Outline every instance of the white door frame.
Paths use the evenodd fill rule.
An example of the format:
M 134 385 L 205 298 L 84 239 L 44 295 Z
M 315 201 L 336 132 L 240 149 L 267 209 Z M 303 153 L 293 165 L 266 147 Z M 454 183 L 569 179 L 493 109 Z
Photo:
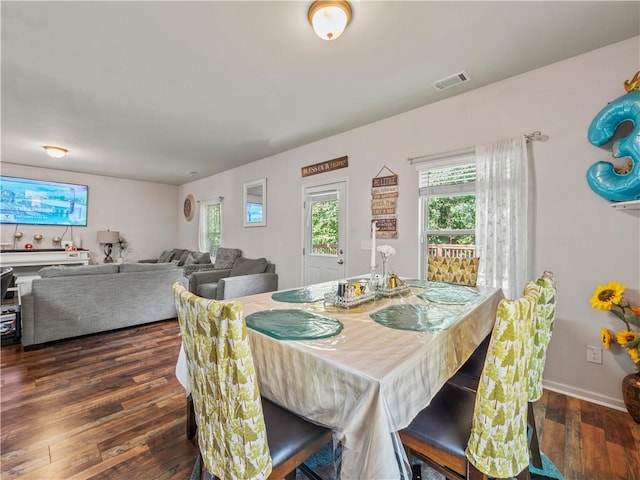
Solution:
M 301 190 L 301 203 L 303 206 L 301 210 L 301 244 L 299 252 L 302 257 L 300 275 L 300 285 L 304 285 L 306 264 L 306 256 L 304 255 L 306 232 L 306 209 L 303 204 L 306 200 L 306 193 L 307 189 L 325 186 L 330 186 L 335 184 L 344 183 L 345 187 L 344 209 L 345 209 L 344 219 L 345 226 L 341 225 L 344 231 L 344 241 L 343 254 L 344 268 L 345 274 L 348 270 L 348 262 L 349 254 L 348 250 L 349 240 L 349 205 L 348 201 L 349 193 L 349 177 L 340 177 L 326 180 L 303 184 Z

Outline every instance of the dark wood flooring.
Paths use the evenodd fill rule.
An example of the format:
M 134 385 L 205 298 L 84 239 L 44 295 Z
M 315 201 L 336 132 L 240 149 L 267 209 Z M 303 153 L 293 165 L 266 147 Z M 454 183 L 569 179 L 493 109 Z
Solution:
M 172 320 L 124 330 L 56 343 L 37 350 L 23 351 L 20 346 L 6 345 L 0 349 L 0 421 L 1 437 L 0 478 L 38 480 L 97 479 L 188 479 L 197 454 L 196 449 L 185 437 L 185 399 L 183 390 L 175 378 L 174 369 L 180 343 L 178 321 Z M 632 421 L 628 414 L 552 392 L 546 392 L 535 408 L 543 450 L 563 472 L 566 479 L 605 480 L 640 480 L 640 426 Z

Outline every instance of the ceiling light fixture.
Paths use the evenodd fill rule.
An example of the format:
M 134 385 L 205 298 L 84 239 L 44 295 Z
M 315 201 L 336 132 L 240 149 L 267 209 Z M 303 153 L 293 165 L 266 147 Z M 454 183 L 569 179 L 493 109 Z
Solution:
M 43 146 L 43 147 L 49 156 L 53 158 L 61 158 L 65 156 L 68 151 L 67 149 L 61 147 L 53 146 Z
M 352 11 L 348 2 L 344 0 L 316 0 L 310 7 L 308 13 L 308 18 L 316 33 L 319 37 L 325 40 L 333 40 L 339 37 L 343 32 L 350 21 L 352 16 Z

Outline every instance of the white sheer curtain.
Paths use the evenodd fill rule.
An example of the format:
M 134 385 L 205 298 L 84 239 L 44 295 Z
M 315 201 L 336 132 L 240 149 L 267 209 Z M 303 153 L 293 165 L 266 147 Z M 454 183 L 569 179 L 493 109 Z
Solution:
M 529 248 L 530 215 L 529 200 L 529 174 L 526 139 L 519 137 L 476 146 L 476 247 L 480 260 L 478 283 L 482 285 L 501 287 L 507 298 L 518 298 L 529 278 L 530 253 Z

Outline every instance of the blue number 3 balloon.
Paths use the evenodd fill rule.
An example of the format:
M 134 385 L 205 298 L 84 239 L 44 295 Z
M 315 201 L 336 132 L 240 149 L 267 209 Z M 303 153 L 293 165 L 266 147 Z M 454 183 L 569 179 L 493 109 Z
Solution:
M 614 142 L 612 152 L 613 158 L 629 157 L 631 161 L 631 170 L 625 173 L 618 173 L 611 162 L 601 161 L 595 163 L 587 170 L 587 181 L 591 189 L 597 194 L 609 200 L 616 201 L 626 201 L 640 199 L 640 91 L 632 91 L 611 102 L 596 115 L 589 128 L 588 139 L 594 146 L 601 146 L 612 139 L 618 126 L 625 121 L 631 121 L 633 125 L 633 130 L 628 136 Z

